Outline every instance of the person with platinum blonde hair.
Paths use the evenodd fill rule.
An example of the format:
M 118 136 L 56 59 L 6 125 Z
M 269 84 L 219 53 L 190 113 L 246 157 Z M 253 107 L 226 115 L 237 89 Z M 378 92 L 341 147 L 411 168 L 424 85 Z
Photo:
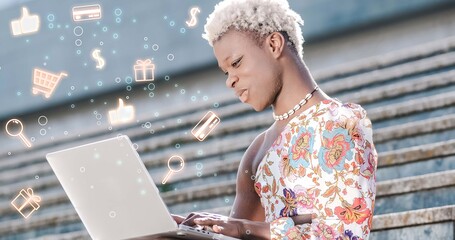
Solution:
M 351 103 L 343 103 L 327 95 L 317 85 L 303 59 L 303 39 L 300 27 L 303 23 L 301 17 L 293 11 L 286 0 L 224 0 L 216 5 L 214 11 L 208 17 L 203 36 L 213 48 L 219 67 L 227 75 L 226 86 L 234 91 L 239 99 L 257 111 L 262 111 L 271 106 L 274 123 L 251 143 L 241 160 L 237 175 L 236 196 L 229 217 L 216 214 L 195 212 L 185 217 L 173 216 L 177 223 L 202 226 L 222 234 L 243 239 L 368 239 L 372 223 L 376 191 L 375 178 L 377 155 L 373 142 L 372 124 L 361 106 Z

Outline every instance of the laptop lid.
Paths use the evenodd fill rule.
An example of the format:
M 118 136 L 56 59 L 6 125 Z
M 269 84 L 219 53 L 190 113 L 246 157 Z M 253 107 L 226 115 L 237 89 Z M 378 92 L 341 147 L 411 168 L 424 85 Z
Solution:
M 159 194 L 158 190 L 138 154 L 134 149 L 130 140 L 127 136 L 122 135 L 117 137 L 84 145 L 47 154 L 46 157 L 54 172 L 90 235 L 94 239 L 106 239 L 111 240 L 132 238 L 177 230 L 177 224 L 173 220 Z

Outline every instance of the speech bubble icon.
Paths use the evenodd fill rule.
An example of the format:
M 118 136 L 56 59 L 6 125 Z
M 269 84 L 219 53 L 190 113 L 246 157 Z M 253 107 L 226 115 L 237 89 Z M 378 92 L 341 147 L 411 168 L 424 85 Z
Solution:
M 22 14 L 21 18 L 14 20 L 11 21 L 11 28 L 13 36 L 18 36 L 20 35 L 34 33 L 38 31 L 40 26 L 40 19 L 38 15 L 34 14 L 35 15 L 30 15 L 28 10 L 25 6 L 22 9 Z

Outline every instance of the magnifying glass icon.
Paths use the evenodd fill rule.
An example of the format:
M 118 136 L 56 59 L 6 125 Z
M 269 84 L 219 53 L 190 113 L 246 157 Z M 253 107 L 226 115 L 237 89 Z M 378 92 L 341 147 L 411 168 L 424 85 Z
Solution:
M 23 130 L 23 125 L 21 121 L 17 119 L 12 119 L 8 121 L 5 126 L 5 129 L 8 135 L 15 137 L 19 136 L 20 138 L 27 147 L 31 147 L 31 144 L 25 136 L 24 137 Z
M 184 161 L 182 157 L 174 155 L 170 159 L 169 157 L 168 164 L 169 171 L 166 175 L 162 182 L 162 184 L 166 184 L 166 183 L 172 174 L 178 172 L 182 170 L 184 166 Z

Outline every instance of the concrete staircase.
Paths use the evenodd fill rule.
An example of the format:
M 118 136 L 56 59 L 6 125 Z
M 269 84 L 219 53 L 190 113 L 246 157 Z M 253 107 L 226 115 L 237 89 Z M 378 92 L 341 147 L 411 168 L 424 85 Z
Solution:
M 348 63 L 338 67 L 313 73 L 321 88 L 331 96 L 342 100 L 361 104 L 367 111 L 375 129 L 374 139 L 379 155 L 379 163 L 377 173 L 377 194 L 371 239 L 454 239 L 455 203 L 455 38 L 447 38 L 439 41 L 379 56 Z M 272 122 L 271 111 L 255 112 L 232 97 L 221 102 L 218 108 L 213 109 L 210 103 L 205 106 L 194 108 L 183 106 L 173 114 L 150 118 L 151 128 L 155 130 L 152 136 L 139 125 L 132 125 L 122 130 L 138 147 L 138 151 L 161 192 L 162 196 L 171 212 L 183 214 L 193 211 L 211 211 L 228 215 L 234 196 L 237 169 L 241 156 L 256 135 L 265 130 Z M 88 139 L 73 139 L 57 144 L 50 144 L 10 157 L 4 149 L 0 150 L 0 239 L 89 239 L 84 227 L 44 157 L 47 152 L 79 144 Z M 40 209 L 26 222 L 11 206 L 10 202 L 24 185 L 32 187 L 43 199 Z M 221 119 L 221 124 L 202 143 L 195 140 L 189 131 L 208 110 L 214 110 Z M 161 180 L 167 170 L 167 159 L 177 151 L 185 158 L 185 170 L 174 175 L 166 185 L 161 185 Z M 89 138 L 93 141 L 109 137 L 113 134 L 96 132 Z

